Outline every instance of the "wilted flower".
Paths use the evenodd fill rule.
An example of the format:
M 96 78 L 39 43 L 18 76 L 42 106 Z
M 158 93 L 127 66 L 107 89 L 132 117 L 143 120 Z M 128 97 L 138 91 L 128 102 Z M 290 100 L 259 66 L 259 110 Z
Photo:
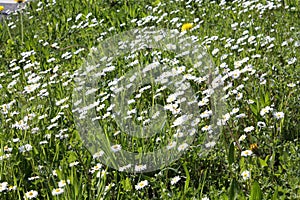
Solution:
M 258 145 L 255 143 L 254 143 L 250 145 L 250 148 L 252 151 L 258 149 Z
M 17 3 L 22 3 L 26 2 L 26 0 L 13 0 Z

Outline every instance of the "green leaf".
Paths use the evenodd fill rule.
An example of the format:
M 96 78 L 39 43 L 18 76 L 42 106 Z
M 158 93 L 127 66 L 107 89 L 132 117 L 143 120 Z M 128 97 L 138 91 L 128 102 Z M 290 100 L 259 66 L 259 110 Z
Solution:
M 246 158 L 242 157 L 241 156 L 239 164 L 241 169 L 245 169 L 245 159 Z
M 270 96 L 269 92 L 266 92 L 264 97 L 264 101 L 265 105 L 270 105 L 271 100 L 270 102 Z
M 286 170 L 289 169 L 285 166 L 287 165 L 281 164 L 282 169 Z
M 186 161 L 183 165 L 183 166 L 185 173 L 186 177 L 186 181 L 184 187 L 184 194 L 187 194 L 189 190 L 189 187 L 190 177 L 188 169 L 186 165 L 187 164 Z
M 69 152 L 68 159 L 68 163 L 69 163 L 73 162 L 77 160 L 77 156 L 75 152 Z
M 158 0 L 156 0 L 152 2 L 152 6 L 156 6 L 162 1 Z
M 234 143 L 232 142 L 229 149 L 228 160 L 230 166 L 234 161 L 234 152 L 235 148 L 234 147 Z
M 260 158 L 258 158 L 259 160 L 259 162 L 262 168 L 265 167 L 267 167 L 268 166 L 265 160 L 264 160 Z
M 255 181 L 252 186 L 250 196 L 250 200 L 261 200 L 262 198 L 262 193 L 259 185 L 258 182 Z
M 128 191 L 132 190 L 132 185 L 130 179 L 128 177 L 124 180 L 121 181 L 123 182 L 121 182 L 125 191 Z
M 251 105 L 250 106 L 251 111 L 255 114 L 253 115 L 257 115 L 258 113 L 258 111 L 256 107 L 257 106 Z
M 236 179 L 233 179 L 230 186 L 229 191 L 229 200 L 233 200 L 237 199 L 238 193 L 238 185 Z
M 276 189 L 272 197 L 272 200 L 276 200 L 279 199 L 278 196 L 278 187 L 276 187 Z
M 272 169 L 275 163 L 275 159 L 276 155 L 275 152 L 273 152 L 271 157 L 270 158 L 270 165 Z
M 228 200 L 228 196 L 226 194 L 222 194 L 221 198 L 220 199 L 224 200 Z
M 266 162 L 269 160 L 270 156 L 271 155 L 267 155 L 264 160 Z

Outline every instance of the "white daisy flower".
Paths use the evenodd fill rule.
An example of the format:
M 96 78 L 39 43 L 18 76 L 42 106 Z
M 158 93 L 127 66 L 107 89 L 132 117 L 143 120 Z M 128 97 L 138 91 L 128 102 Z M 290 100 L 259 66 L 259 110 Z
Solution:
M 133 165 L 129 164 L 121 167 L 119 167 L 119 171 L 123 172 L 124 171 L 127 169 L 128 169 Z
M 98 152 L 93 155 L 93 159 L 96 159 L 101 157 L 102 155 L 103 157 L 104 151 L 103 152 L 102 150 Z
M 296 84 L 292 83 L 287 84 L 287 86 L 291 88 L 292 88 L 296 86 Z
M 239 108 L 235 108 L 231 110 L 233 111 L 230 112 L 230 115 L 236 114 L 239 110 Z
M 191 118 L 187 115 L 182 115 L 184 116 L 181 116 L 175 119 L 175 121 L 173 123 L 172 127 L 174 127 L 179 126 L 183 124 L 188 120 Z
M 147 180 L 146 180 L 139 182 L 136 186 L 135 184 L 135 189 L 138 190 L 142 189 L 143 188 L 149 184 Z
M 203 127 L 200 129 L 203 131 L 209 131 L 213 128 L 212 127 L 211 125 L 207 125 Z
M 243 130 L 247 133 L 248 132 L 250 132 L 254 130 L 254 127 L 252 126 L 248 127 L 247 127 Z
M 167 148 L 168 150 L 174 148 L 175 147 L 177 143 L 174 141 L 170 142 L 167 146 Z
M 284 113 L 282 112 L 276 112 L 273 114 L 276 119 L 280 119 L 284 118 Z
M 68 184 L 70 184 L 70 180 L 62 180 L 58 182 L 59 189 L 60 188 L 61 188 L 67 185 Z
M 246 170 L 242 172 L 241 175 L 244 181 L 245 180 L 246 180 L 250 178 L 250 172 Z
M 179 145 L 177 149 L 179 150 L 177 151 L 183 151 L 188 148 L 189 145 L 186 143 L 182 143 L 184 144 Z
M 78 165 L 80 163 L 77 161 L 71 163 L 70 162 L 69 167 L 72 167 Z
M 211 148 L 215 146 L 216 144 L 216 142 L 215 141 L 211 141 L 205 144 L 206 149 L 207 148 Z
M 29 191 L 25 193 L 25 197 L 28 199 L 32 199 L 37 197 L 38 193 L 38 192 L 34 190 L 30 190 L 32 191 Z
M 246 135 L 244 134 L 240 136 L 238 140 L 240 142 L 245 140 L 246 139 Z
M 246 157 L 250 156 L 254 153 L 250 150 L 246 150 L 241 152 L 241 156 Z
M 113 152 L 117 152 L 121 150 L 122 149 L 121 145 L 117 144 L 112 146 L 111 145 L 111 149 Z
M 107 171 L 105 170 L 101 170 L 103 171 L 99 171 L 96 176 L 97 178 L 101 178 L 105 176 L 107 173 Z
M 177 183 L 181 178 L 180 176 L 176 176 L 172 178 L 171 181 L 171 185 L 173 185 Z
M 141 165 L 135 165 L 135 171 L 138 172 L 142 171 L 148 168 L 147 167 L 146 165 L 139 164 Z
M 65 191 L 64 190 L 63 188 L 57 188 L 52 190 L 52 194 L 53 196 L 61 194 Z

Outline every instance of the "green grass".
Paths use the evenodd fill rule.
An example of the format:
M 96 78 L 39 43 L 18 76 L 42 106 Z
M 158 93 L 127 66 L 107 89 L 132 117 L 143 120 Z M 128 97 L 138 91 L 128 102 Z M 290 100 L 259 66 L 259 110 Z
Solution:
M 300 6 L 298 0 L 280 1 L 228 1 L 225 5 L 218 1 L 135 1 L 61 0 L 56 2 L 43 0 L 27 3 L 27 9 L 3 19 L 0 25 L 0 181 L 0 199 L 16 200 L 23 199 L 26 193 L 32 190 L 39 192 L 35 199 L 172 199 L 251 199 L 300 199 L 300 147 L 299 143 L 300 133 L 299 81 L 300 77 Z M 92 158 L 97 149 L 91 153 L 87 143 L 80 138 L 81 133 L 76 126 L 76 120 L 72 112 L 74 93 L 76 86 L 75 73 L 91 56 L 90 52 L 106 39 L 129 30 L 153 26 L 159 28 L 181 30 L 183 23 L 193 23 L 194 28 L 185 32 L 187 37 L 192 36 L 199 40 L 192 45 L 200 44 L 205 47 L 219 73 L 224 79 L 224 94 L 226 98 L 223 114 L 232 112 L 230 118 L 222 128 L 216 144 L 211 151 L 202 156 L 205 132 L 201 129 L 212 122 L 208 119 L 201 119 L 197 126 L 195 137 L 188 149 L 179 159 L 157 170 L 143 173 L 133 173 L 121 172 L 102 163 L 101 168 L 96 171 L 95 167 L 102 160 Z M 126 130 L 118 130 L 118 124 L 111 116 L 99 121 L 105 134 L 105 138 L 113 144 L 120 144 L 122 148 L 132 152 L 146 152 L 160 149 L 168 144 L 176 131 L 171 125 L 175 119 L 171 112 L 166 112 L 170 118 L 165 127 L 149 138 L 140 138 L 129 135 Z M 127 66 L 137 59 L 139 67 L 149 64 L 156 59 L 163 63 L 165 58 L 174 59 L 174 53 L 155 49 L 145 49 L 138 52 L 135 58 L 124 58 L 135 54 L 130 52 L 113 60 L 111 65 L 115 66 L 115 70 L 96 80 L 99 87 L 95 96 L 105 108 L 97 111 L 97 116 L 105 116 L 109 107 L 114 100 L 106 94 L 111 93 L 109 85 L 114 78 L 124 75 L 134 68 Z M 165 89 L 160 98 L 154 99 L 155 92 L 161 85 L 150 84 L 151 89 L 141 94 L 137 101 L 129 105 L 131 109 L 136 109 L 138 114 L 134 118 L 136 124 L 144 123 L 136 117 L 148 107 L 154 108 L 154 104 L 166 105 L 168 95 L 175 91 Z M 205 83 L 199 84 L 191 81 L 191 86 L 199 101 L 208 96 L 203 92 L 209 86 Z M 164 63 L 169 69 L 184 66 L 188 69 L 194 69 L 193 64 L 179 58 L 177 64 Z M 111 147 L 89 129 L 89 137 L 107 151 Z M 52 195 L 53 189 L 59 188 L 61 179 L 71 181 L 63 188 L 64 192 L 58 195 Z M 237 77 L 233 79 L 231 72 L 237 69 L 242 70 L 247 66 L 250 70 L 245 70 Z M 199 108 L 199 115 L 207 109 L 213 109 L 214 103 Z M 148 185 L 138 190 L 135 187 L 144 180 L 148 180 Z M 253 155 L 246 157 L 240 155 L 252 147 Z M 26 92 L 27 86 L 37 84 L 33 92 Z M 283 112 L 285 117 L 278 119 L 273 115 L 278 112 Z M 243 179 L 242 174 L 245 170 L 250 172 L 250 177 Z M 260 114 L 268 105 L 271 109 L 267 114 Z M 24 152 L 19 150 L 26 144 L 32 145 Z M 181 179 L 176 183 L 171 184 L 176 176 Z M 245 132 L 246 127 L 253 127 L 253 131 Z M 191 74 L 200 76 L 195 69 Z M 243 134 L 247 135 L 244 140 L 240 139 Z M 99 170 L 103 176 L 96 177 Z M 15 126 L 23 123 L 20 129 Z M 138 94 L 137 90 L 131 97 Z

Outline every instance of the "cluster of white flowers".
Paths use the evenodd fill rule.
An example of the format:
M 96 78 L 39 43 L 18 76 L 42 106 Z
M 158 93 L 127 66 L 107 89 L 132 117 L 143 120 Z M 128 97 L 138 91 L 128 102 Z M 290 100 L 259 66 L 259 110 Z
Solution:
M 202 88 L 205 82 L 211 80 L 208 75 L 203 77 L 196 75 L 195 71 L 208 63 L 198 62 L 191 68 L 179 61 L 180 57 L 194 55 L 187 51 L 182 53 L 174 58 L 163 58 L 164 51 L 156 50 L 144 55 L 153 57 L 153 62 L 148 64 L 142 71 L 141 80 L 148 78 L 147 73 L 164 66 L 161 74 L 154 79 L 154 83 L 161 86 L 147 85 L 137 88 L 135 83 L 140 81 L 137 72 L 131 76 L 127 85 L 122 85 L 125 76 L 115 77 L 108 81 L 105 80 L 112 74 L 118 73 L 119 69 L 114 61 L 115 54 L 99 60 L 107 65 L 99 73 L 93 73 L 99 66 L 88 65 L 85 69 L 93 74 L 92 78 L 101 78 L 103 88 L 89 88 L 82 95 L 87 98 L 94 95 L 98 98 L 89 105 L 79 107 L 85 103 L 84 99 L 77 101 L 73 105 L 80 108 L 72 110 L 80 113 L 80 120 L 89 118 L 88 112 L 94 109 L 102 115 L 90 120 L 94 121 L 107 119 L 109 126 L 114 124 L 109 122 L 125 113 L 124 118 L 125 122 L 138 121 L 143 128 L 159 121 L 165 112 L 169 114 L 173 120 L 170 124 L 171 128 L 176 130 L 170 134 L 166 149 L 182 152 L 190 148 L 190 143 L 181 139 L 199 133 L 197 129 L 201 123 L 201 134 L 214 134 L 214 125 L 206 123 L 215 116 L 214 109 L 210 109 L 211 97 L 215 94 L 220 82 L 224 83 L 222 100 L 232 103 L 233 109 L 221 114 L 216 125 L 223 126 L 234 124 L 241 135 L 236 136 L 242 146 L 251 140 L 251 134 L 261 132 L 270 127 L 267 119 L 272 116 L 272 122 L 279 123 L 289 113 L 278 111 L 275 105 L 268 104 L 256 111 L 260 121 L 254 121 L 242 126 L 236 126 L 240 121 L 247 120 L 247 116 L 240 105 L 245 104 L 249 112 L 259 104 L 253 96 L 249 97 L 248 93 L 250 81 L 257 80 L 262 87 L 275 82 L 267 72 L 263 72 L 256 66 L 257 60 L 269 61 L 264 54 L 258 54 L 256 50 L 261 49 L 267 53 L 272 51 L 276 45 L 283 49 L 292 47 L 296 48 L 300 47 L 300 42 L 291 38 L 280 42 L 274 35 L 277 31 L 275 22 L 268 34 L 262 32 L 262 27 L 257 25 L 252 16 L 254 12 L 262 18 L 264 13 L 283 7 L 282 2 L 278 1 L 269 1 L 262 3 L 257 0 L 232 2 L 240 6 L 239 9 L 232 9 L 226 0 L 221 0 L 218 5 L 223 11 L 230 10 L 238 19 L 245 14 L 250 16 L 237 22 L 233 21 L 229 26 L 239 36 L 238 38 L 222 37 L 217 35 L 197 36 L 193 35 L 204 23 L 207 12 L 203 6 L 204 1 L 200 0 L 182 2 L 188 8 L 199 6 L 199 17 L 190 20 L 191 29 L 179 35 L 190 35 L 188 41 L 180 40 L 180 45 L 193 46 L 196 52 L 198 42 L 205 45 L 208 49 L 212 49 L 211 54 L 218 63 L 216 74 L 220 75 L 219 80 L 212 88 Z M 13 59 L 8 65 L 8 70 L 0 73 L 0 91 L 8 92 L 1 99 L 0 112 L 3 116 L 1 123 L 8 124 L 12 132 L 17 133 L 3 149 L 3 153 L 0 157 L 0 162 L 10 158 L 15 150 L 26 155 L 37 149 L 31 141 L 24 143 L 29 138 L 21 138 L 29 133 L 35 138 L 44 138 L 38 143 L 43 147 L 58 140 L 66 140 L 73 137 L 71 127 L 65 127 L 63 123 L 67 123 L 72 98 L 68 96 L 68 87 L 77 77 L 86 77 L 86 73 L 66 71 L 61 61 L 68 62 L 78 57 L 87 51 L 86 47 L 64 48 L 64 43 L 59 41 L 45 39 L 42 33 L 37 32 L 32 40 L 42 48 L 50 48 L 51 52 L 42 64 L 38 62 L 39 51 L 31 50 L 22 52 L 17 56 L 21 59 Z M 152 14 L 141 18 L 132 19 L 128 24 L 122 23 L 120 27 L 132 26 L 142 27 L 154 24 L 158 26 L 168 24 L 179 29 L 187 20 L 178 16 L 179 9 L 163 12 L 163 8 L 170 5 L 162 1 L 145 7 Z M 102 26 L 103 19 L 99 20 L 90 13 L 84 13 L 65 19 L 68 29 L 65 34 L 75 34 L 79 31 Z M 137 52 L 147 45 L 119 42 L 120 49 L 125 49 L 129 46 L 135 47 L 129 54 L 124 56 L 125 62 L 124 70 L 135 68 L 141 64 Z M 98 161 L 102 159 L 105 154 L 102 150 L 93 154 L 93 166 L 88 170 L 101 179 L 108 173 Z M 112 99 L 126 90 L 135 88 L 135 93 L 126 100 L 124 113 L 115 112 L 120 104 L 111 102 Z M 144 96 L 149 96 L 153 102 L 164 101 L 163 109 L 155 112 L 149 112 L 147 104 L 143 110 L 139 107 L 144 101 Z M 151 166 L 144 164 L 137 165 L 129 163 L 119 167 L 119 171 L 125 171 L 131 168 L 136 172 L 146 171 Z M 51 188 L 53 196 L 63 194 L 71 181 L 67 179 L 58 181 L 58 188 Z M 300 60 L 292 53 L 283 59 L 283 64 L 291 67 L 296 66 Z M 199 86 L 203 89 L 195 99 L 189 99 L 186 94 L 192 85 Z M 117 155 L 121 154 L 126 145 L 117 142 L 107 148 Z M 97 42 L 101 41 L 111 34 L 116 32 L 117 27 L 110 27 L 98 35 Z M 192 116 L 185 112 L 185 104 L 192 107 L 197 104 L 199 108 L 199 116 Z M 41 13 L 44 9 L 56 4 L 54 0 L 50 2 L 38 2 L 36 11 Z M 25 199 L 39 198 L 39 191 L 31 190 L 23 193 Z M 15 190 L 17 186 L 10 186 L 6 181 L 0 184 L 0 192 Z M 241 149 L 240 156 L 245 157 L 252 157 L 257 151 Z M 139 191 L 149 185 L 148 179 L 137 183 L 134 188 Z M 174 187 L 183 177 L 178 175 L 170 179 L 170 184 Z M 291 82 L 284 85 L 290 90 L 294 91 L 299 82 Z M 241 172 L 242 180 L 250 180 L 250 171 L 246 170 Z M 166 50 L 175 51 L 179 46 L 170 43 L 166 45 Z M 208 140 L 204 147 L 208 148 L 216 146 L 216 141 Z M 112 137 L 117 138 L 121 135 L 121 131 L 112 129 Z M 17 27 L 17 23 L 9 22 L 8 29 L 12 31 Z M 75 90 L 81 91 L 86 86 L 82 81 Z M 156 137 L 156 144 L 161 144 L 166 137 Z M 115 183 L 108 183 L 105 189 L 106 193 L 113 187 Z M 162 41 L 164 35 L 158 35 L 153 38 L 157 42 Z M 58 95 L 53 97 L 53 92 L 50 88 L 63 88 L 57 91 Z M 225 17 L 220 12 L 213 16 L 217 20 Z M 27 179 L 33 181 L 41 177 L 33 175 Z M 79 161 L 69 163 L 70 168 L 78 165 Z M 187 124 L 195 129 L 179 129 Z M 34 104 L 31 109 L 21 104 L 23 103 Z M 175 85 L 174 91 L 168 91 L 168 86 Z M 179 3 L 180 0 L 169 1 L 174 4 Z M 59 177 L 55 170 L 52 176 Z M 97 48 L 93 46 L 92 51 L 97 52 Z M 276 66 L 272 66 L 272 70 L 277 71 Z M 219 43 L 224 45 L 224 49 L 220 47 Z M 12 101 L 9 96 L 17 98 Z M 44 124 L 41 128 L 37 123 Z M 291 32 L 296 27 L 290 27 Z M 217 4 L 215 0 L 210 4 Z M 201 199 L 208 200 L 208 196 Z M 250 53 L 244 57 L 245 52 Z M 40 171 L 44 166 L 39 166 Z M 60 29 L 56 24 L 56 30 Z

